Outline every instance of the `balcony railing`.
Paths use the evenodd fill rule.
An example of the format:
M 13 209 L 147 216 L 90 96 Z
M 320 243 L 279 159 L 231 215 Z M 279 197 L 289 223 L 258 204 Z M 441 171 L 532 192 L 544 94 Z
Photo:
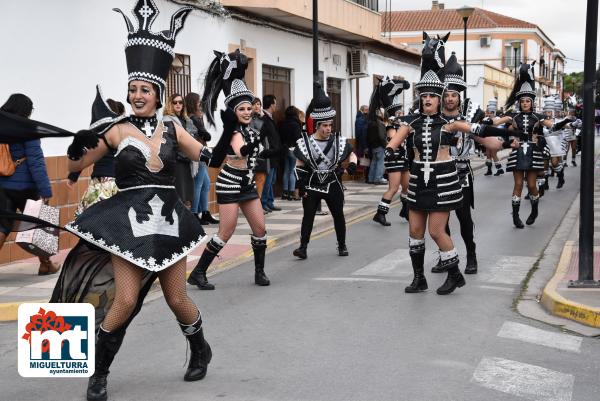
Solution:
M 378 11 L 378 6 L 379 0 L 348 0 L 369 9 L 373 11 Z

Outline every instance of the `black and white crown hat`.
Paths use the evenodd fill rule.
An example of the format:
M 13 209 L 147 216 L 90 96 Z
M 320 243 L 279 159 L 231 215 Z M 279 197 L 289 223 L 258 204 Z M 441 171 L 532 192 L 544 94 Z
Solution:
M 496 98 L 493 98 L 489 100 L 486 108 L 488 112 L 496 112 L 497 110 L 497 106 L 498 102 Z
M 556 109 L 555 98 L 553 97 L 547 97 L 543 99 L 544 102 L 543 107 L 543 111 L 555 111 Z
M 516 99 L 519 100 L 523 97 L 528 97 L 534 99 L 536 96 L 535 88 L 534 87 L 530 82 L 526 81 L 527 82 L 523 82 L 518 91 L 516 94 Z
M 564 110 L 563 106 L 563 102 L 561 101 L 559 97 L 555 97 L 554 100 L 555 111 L 562 111 Z
M 439 77 L 437 73 L 432 70 L 428 70 L 421 78 L 420 81 L 415 84 L 415 88 L 419 95 L 427 94 L 431 94 L 436 95 L 441 97 L 446 87 L 446 85 Z
M 393 115 L 395 112 L 403 107 L 403 98 L 402 94 L 403 90 L 410 88 L 410 84 L 404 80 L 391 79 L 387 76 L 379 83 L 382 95 L 382 99 L 381 99 L 384 109 L 389 115 Z
M 467 85 L 463 78 L 463 70 L 457 60 L 455 53 L 453 52 L 449 59 L 447 61 L 444 68 L 444 80 L 447 86 L 446 90 L 449 91 L 461 92 L 465 90 Z
M 332 121 L 336 115 L 336 110 L 332 108 L 330 99 L 325 93 L 322 87 L 317 83 L 318 88 L 317 91 L 317 96 L 313 100 L 313 109 L 310 115 L 314 122 L 315 127 L 320 123 L 328 121 Z
M 126 114 L 120 115 L 114 112 L 108 105 L 103 97 L 100 86 L 96 85 L 96 96 L 92 105 L 91 116 L 91 121 L 89 129 L 100 135 L 107 131 L 115 124 L 127 118 Z
M 253 93 L 248 89 L 245 83 L 242 79 L 237 78 L 232 80 L 223 82 L 223 91 L 226 97 L 225 100 L 225 105 L 233 110 L 234 110 L 241 104 L 245 102 L 251 103 L 255 97 Z
M 118 8 L 113 9 L 124 17 L 128 31 L 128 40 L 125 46 L 125 50 L 128 73 L 128 82 L 140 80 L 155 84 L 159 89 L 159 102 L 163 100 L 165 86 L 171 64 L 175 56 L 174 46 L 176 37 L 183 27 L 187 17 L 193 8 L 189 6 L 182 7 L 171 16 L 170 29 L 158 32 L 151 31 L 151 27 L 159 12 L 154 0 L 138 0 L 131 12 L 137 20 L 137 28 L 134 27 L 130 19 Z

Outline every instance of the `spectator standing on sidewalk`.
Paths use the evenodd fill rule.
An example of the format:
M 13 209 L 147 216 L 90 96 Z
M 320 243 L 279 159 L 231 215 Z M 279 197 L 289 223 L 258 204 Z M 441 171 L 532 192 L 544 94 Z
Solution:
M 362 105 L 357 112 L 355 123 L 356 149 L 356 153 L 357 157 L 361 158 L 363 157 L 368 158 L 368 145 L 367 141 L 368 123 L 368 117 L 369 107 L 366 105 Z M 369 182 L 368 181 L 369 166 L 363 166 L 365 182 Z
M 175 175 L 175 186 L 180 198 L 186 207 L 191 210 L 194 186 L 194 181 L 192 175 L 192 171 L 191 160 L 183 153 L 177 150 L 177 159 Z M 167 122 L 171 121 L 180 126 L 193 136 L 196 135 L 197 130 L 192 121 L 187 115 L 184 105 L 184 100 L 181 94 L 176 93 L 169 96 L 162 121 Z
M 193 195 L 192 202 L 191 211 L 199 218 L 202 225 L 214 224 L 218 224 L 219 220 L 215 219 L 210 213 L 208 206 L 208 200 L 211 184 L 207 164 L 201 161 L 199 162 L 192 162 L 193 170 L 195 170 Z M 207 146 L 207 142 L 211 140 L 211 135 L 205 128 L 203 120 L 203 114 L 200 103 L 200 97 L 198 93 L 190 92 L 185 97 L 185 101 L 186 111 L 196 130 L 196 134 L 193 134 L 194 138 L 205 146 Z
M 289 106 L 285 111 L 285 119 L 280 126 L 280 132 L 283 148 L 285 155 L 283 159 L 284 163 L 283 190 L 282 200 L 289 200 L 300 201 L 295 188 L 296 182 L 295 170 L 296 158 L 293 152 L 297 140 L 301 138 L 302 126 L 300 115 L 301 111 L 294 106 Z
M 267 166 L 267 174 L 265 184 L 261 196 L 262 207 L 265 212 L 279 211 L 282 209 L 274 205 L 274 197 L 273 186 L 275 182 L 280 159 L 282 155 L 282 147 L 276 123 L 273 119 L 273 115 L 277 109 L 277 100 L 275 96 L 267 94 L 263 98 L 263 125 L 261 131 L 261 138 L 263 138 L 265 147 L 260 156 L 266 160 Z
M 14 212 L 18 210 L 22 212 L 28 199 L 37 200 L 41 198 L 47 204 L 52 196 L 52 191 L 46 167 L 44 156 L 39 139 L 9 145 L 10 155 L 16 166 L 14 173 L 9 176 L 0 176 L 0 208 Z M 31 99 L 25 95 L 17 93 L 11 95 L 0 109 L 5 112 L 14 114 L 28 119 L 33 111 L 33 104 Z M 40 264 L 37 275 L 55 274 L 61 268 L 47 257 L 39 257 Z M 0 224 L 0 250 L 4 244 L 13 224 L 4 223 Z
M 371 150 L 371 163 L 367 181 L 372 184 L 381 185 L 387 184 L 387 181 L 383 178 L 384 168 L 384 153 L 387 143 L 386 134 L 386 130 L 381 110 L 380 109 L 376 111 L 377 121 L 369 122 L 368 127 L 368 133 L 367 135 L 368 145 Z
M 255 181 L 257 192 L 260 198 L 265 184 L 267 172 L 266 164 L 267 164 L 265 159 L 258 157 L 256 163 L 254 170 L 255 177 Z M 250 125 L 250 127 L 254 129 L 258 132 L 262 132 L 261 131 L 263 124 L 262 116 L 263 118 L 262 101 L 258 98 L 254 98 L 252 102 L 252 119 Z M 263 137 L 260 141 L 264 142 Z M 268 213 L 266 210 L 264 214 Z

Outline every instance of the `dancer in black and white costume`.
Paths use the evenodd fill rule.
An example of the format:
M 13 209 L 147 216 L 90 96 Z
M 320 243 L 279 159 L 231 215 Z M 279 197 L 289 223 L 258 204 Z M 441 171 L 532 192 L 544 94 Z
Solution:
M 496 115 L 497 109 L 497 99 L 493 98 L 488 101 L 485 113 L 485 117 L 481 123 L 502 127 L 506 124 L 512 122 L 512 118 L 509 116 L 504 116 L 500 117 Z M 486 149 L 486 164 L 487 170 L 484 176 L 499 176 L 504 174 L 504 170 L 500 161 L 497 155 L 497 151 L 491 151 Z M 492 165 L 495 165 L 496 173 L 492 174 Z
M 306 132 L 302 132 L 302 138 L 298 139 L 294 152 L 297 159 L 296 170 L 297 186 L 301 195 L 304 214 L 301 225 L 300 246 L 293 251 L 293 255 L 301 259 L 307 259 L 307 248 L 313 228 L 314 219 L 321 200 L 325 201 L 332 216 L 337 239 L 339 256 L 348 256 L 348 251 L 346 243 L 346 224 L 343 210 L 344 202 L 344 188 L 341 181 L 344 170 L 340 164 L 349 158 L 349 163 L 346 171 L 351 175 L 355 173 L 357 159 L 348 140 L 338 132 L 332 132 L 333 120 L 337 111 L 331 107 L 331 101 L 325 94 L 323 90 L 319 85 L 317 96 L 311 103 L 313 107 L 310 116 L 314 123 L 315 133 L 309 136 Z
M 524 64 L 520 66 L 518 78 L 506 103 L 506 107 L 511 106 L 515 100 L 518 101 L 518 112 L 512 115 L 513 121 L 509 129 L 512 135 L 519 140 L 519 146 L 512 151 L 508 158 L 507 171 L 513 172 L 514 183 L 512 195 L 512 213 L 513 223 L 516 228 L 523 229 L 524 225 L 519 216 L 521 197 L 524 181 L 526 181 L 529 192 L 531 207 L 531 212 L 526 221 L 526 225 L 532 225 L 538 216 L 539 196 L 537 181 L 539 173 L 544 171 L 544 150 L 546 146 L 541 129 L 545 127 L 555 130 L 561 128 L 569 121 L 563 121 L 555 125 L 552 121 L 547 119 L 542 115 L 534 111 L 534 101 L 536 97 L 534 74 L 534 64 Z
M 451 294 L 456 288 L 465 285 L 465 281 L 458 267 L 459 257 L 451 237 L 445 232 L 450 211 L 459 208 L 463 200 L 463 194 L 456 166 L 456 162 L 450 154 L 450 146 L 456 133 L 461 131 L 482 134 L 487 127 L 458 121 L 450 122 L 441 115 L 441 101 L 446 85 L 440 78 L 444 76 L 443 68 L 445 59 L 443 51 L 444 44 L 448 37 L 432 39 L 425 32 L 421 68 L 422 79 L 415 85 L 420 100 L 419 107 L 420 114 L 408 116 L 402 123 L 386 148 L 386 155 L 392 155 L 401 143 L 412 133 L 415 157 L 411 165 L 408 195 L 409 207 L 409 248 L 414 274 L 414 279 L 404 292 L 411 293 L 425 291 L 428 287 L 424 274 L 425 232 L 427 225 L 430 234 L 440 249 L 441 264 L 448 273 L 445 283 L 436 291 L 440 295 Z M 485 138 L 484 145 L 498 150 L 503 142 L 495 138 Z
M 563 136 L 568 145 L 564 157 L 564 164 L 566 167 L 569 151 L 571 149 L 571 165 L 576 168 L 577 164 L 576 160 L 577 148 L 577 139 L 580 134 L 582 125 L 582 121 L 577 118 L 576 105 L 576 100 L 574 96 L 571 96 L 567 101 L 568 116 L 566 117 L 570 123 L 563 128 Z
M 546 189 L 550 188 L 547 185 L 549 177 L 551 174 L 550 170 L 554 171 L 558 177 L 557 189 L 562 188 L 565 182 L 564 173 L 563 158 L 565 154 L 565 142 L 563 136 L 563 130 L 552 130 L 544 125 L 543 129 L 544 137 L 548 147 L 550 159 L 545 176 L 545 183 Z M 559 116 L 562 109 L 562 102 L 554 97 L 548 97 L 544 99 L 543 112 L 547 119 L 551 119 L 554 124 L 562 120 Z
M 210 167 L 221 167 L 216 183 L 217 202 L 219 206 L 219 230 L 208 243 L 197 265 L 188 278 L 188 283 L 196 286 L 202 290 L 213 290 L 215 286 L 207 281 L 206 272 L 211 263 L 234 233 L 236 228 L 239 209 L 244 214 L 252 230 L 251 241 L 255 264 L 255 285 L 266 286 L 271 284 L 264 271 L 267 240 L 264 215 L 256 187 L 254 173 L 256 161 L 262 150 L 260 133 L 250 126 L 252 119 L 252 103 L 254 95 L 246 86 L 243 80 L 249 59 L 238 50 L 229 54 L 215 52 L 216 57 L 211 64 L 205 78 L 205 90 L 202 98 L 203 108 L 210 124 L 214 125 L 214 113 L 218 96 L 222 90 L 225 95 L 225 109 L 220 112 L 223 123 L 223 132 L 215 149 L 210 163 Z
M 384 226 L 389 226 L 392 224 L 387 221 L 386 216 L 393 198 L 401 187 L 400 199 L 402 204 L 400 216 L 408 220 L 408 211 L 406 198 L 409 178 L 409 164 L 406 155 L 405 144 L 402 144 L 393 156 L 386 158 L 384 162 L 386 172 L 388 177 L 388 190 L 383 194 L 374 217 L 373 221 L 377 222 Z M 388 76 L 385 79 L 381 80 L 374 90 L 370 100 L 369 111 L 369 117 L 370 121 L 375 121 L 376 117 L 376 110 L 383 108 L 384 112 L 384 118 L 387 125 L 386 129 L 387 141 L 391 141 L 391 135 L 395 134 L 402 118 L 403 110 L 402 93 L 404 89 L 408 89 L 410 85 L 406 80 L 391 80 Z

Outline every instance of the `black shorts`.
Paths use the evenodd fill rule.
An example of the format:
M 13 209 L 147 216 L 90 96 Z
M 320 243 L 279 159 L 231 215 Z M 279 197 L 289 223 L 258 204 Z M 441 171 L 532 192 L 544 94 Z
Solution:
M 38 191 L 34 188 L 19 190 L 0 188 L 0 209 L 15 212 L 18 210 L 22 212 L 28 199 L 39 200 L 40 198 Z M 12 231 L 14 222 L 0 221 L 0 232 L 7 234 Z

